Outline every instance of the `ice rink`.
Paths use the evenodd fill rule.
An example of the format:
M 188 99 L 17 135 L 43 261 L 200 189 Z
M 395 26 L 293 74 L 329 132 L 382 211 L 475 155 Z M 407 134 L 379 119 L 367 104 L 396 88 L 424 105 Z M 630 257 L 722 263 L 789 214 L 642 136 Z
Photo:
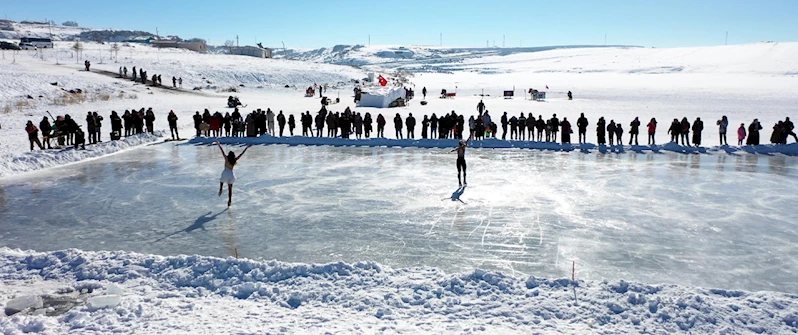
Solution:
M 655 283 L 675 283 L 731 289 L 768 290 L 798 293 L 798 256 L 795 212 L 798 157 L 743 154 L 611 153 L 550 152 L 510 149 L 469 149 L 468 154 L 468 186 L 460 197 L 466 204 L 450 200 L 457 187 L 455 154 L 439 149 L 254 146 L 237 166 L 232 208 L 226 208 L 226 193 L 218 198 L 218 179 L 224 163 L 217 147 L 162 143 L 76 164 L 0 180 L 0 245 L 41 251 L 74 248 L 89 250 L 127 250 L 145 253 L 233 256 L 307 263 L 372 260 L 394 267 L 429 266 L 459 272 L 479 268 L 523 275 L 569 277 L 574 260 L 578 279 L 621 279 Z

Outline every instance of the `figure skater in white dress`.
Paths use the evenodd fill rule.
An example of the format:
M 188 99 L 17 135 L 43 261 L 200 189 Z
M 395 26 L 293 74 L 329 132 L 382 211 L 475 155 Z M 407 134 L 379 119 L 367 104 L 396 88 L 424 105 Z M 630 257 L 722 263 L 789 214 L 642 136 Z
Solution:
M 235 181 L 235 176 L 233 172 L 234 167 L 237 162 L 252 145 L 247 146 L 244 150 L 240 155 L 236 156 L 234 152 L 230 151 L 225 155 L 224 151 L 220 143 L 217 140 L 216 144 L 220 147 L 219 148 L 225 160 L 225 167 L 221 175 L 220 181 L 219 196 L 222 196 L 223 186 L 226 182 L 228 185 L 228 207 L 232 206 L 231 205 L 232 199 L 232 193 L 233 185 Z

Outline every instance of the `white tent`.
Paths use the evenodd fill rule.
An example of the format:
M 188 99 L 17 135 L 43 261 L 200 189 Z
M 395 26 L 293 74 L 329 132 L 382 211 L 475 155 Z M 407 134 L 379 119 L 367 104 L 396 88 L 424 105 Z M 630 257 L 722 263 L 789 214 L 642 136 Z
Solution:
M 401 87 L 381 87 L 379 88 L 371 89 L 367 92 L 362 92 L 357 107 L 365 107 L 388 108 L 391 103 L 397 99 L 405 97 L 406 91 Z

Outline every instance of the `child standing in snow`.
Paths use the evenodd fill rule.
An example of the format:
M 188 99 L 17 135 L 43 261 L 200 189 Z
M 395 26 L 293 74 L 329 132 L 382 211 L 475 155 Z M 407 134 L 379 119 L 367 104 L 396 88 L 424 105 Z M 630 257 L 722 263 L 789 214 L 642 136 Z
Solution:
M 738 145 L 743 145 L 745 139 L 747 134 L 746 133 L 745 125 L 742 122 L 741 124 L 737 131 L 738 137 Z

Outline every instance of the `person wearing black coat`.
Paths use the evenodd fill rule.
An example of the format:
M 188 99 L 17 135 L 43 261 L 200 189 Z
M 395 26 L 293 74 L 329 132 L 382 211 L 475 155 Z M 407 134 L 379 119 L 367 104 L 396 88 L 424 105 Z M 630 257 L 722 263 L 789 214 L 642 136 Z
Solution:
M 429 126 L 429 118 L 426 116 L 428 115 L 424 115 L 422 122 L 422 129 L 421 133 L 422 139 L 427 139 L 427 135 Z
M 578 134 L 579 142 L 580 144 L 586 142 L 586 130 L 589 123 L 587 119 L 584 115 L 584 113 L 580 113 L 580 117 L 577 121 Z
M 430 118 L 430 138 L 436 138 L 436 136 L 438 128 L 439 120 L 435 113 L 434 112 Z
M 102 122 L 105 119 L 101 116 L 97 114 L 99 113 L 93 111 L 93 116 L 95 120 L 95 124 L 96 128 L 95 127 L 96 137 L 96 141 L 95 143 L 99 142 L 101 143 L 102 142 L 101 138 L 101 134 Z
M 152 134 L 154 131 L 154 122 L 156 118 L 154 113 L 152 109 L 148 109 L 145 115 L 144 119 L 146 123 L 147 132 Z
M 370 138 L 370 135 L 373 129 L 372 125 L 373 121 L 370 113 L 366 111 L 363 121 L 364 130 L 366 138 Z
M 759 145 L 760 143 L 760 136 L 759 131 L 763 129 L 763 128 L 758 120 L 759 119 L 754 119 L 752 123 L 749 125 L 748 129 L 748 133 L 747 144 L 750 145 Z
M 572 132 L 571 125 L 569 121 L 568 122 L 567 117 L 564 117 L 560 124 L 561 130 L 561 143 L 565 144 L 566 143 L 570 144 L 570 135 Z
M 795 126 L 788 116 L 783 123 L 784 129 L 787 137 L 790 135 L 794 137 L 795 141 L 798 142 L 798 136 L 794 131 Z M 785 145 L 786 143 L 786 137 L 785 139 Z
M 206 137 L 210 137 L 210 126 L 209 128 L 210 123 L 211 115 L 208 109 L 205 109 L 205 110 L 202 116 L 202 122 L 208 126 L 205 131 L 205 135 Z
M 199 114 L 199 111 L 196 111 L 195 115 L 193 115 L 194 126 L 196 133 L 197 137 L 201 136 L 201 126 L 203 119 L 202 115 Z
M 171 135 L 173 140 L 177 140 L 180 139 L 178 131 L 177 124 L 178 118 L 174 112 L 174 111 L 170 110 L 167 119 L 170 130 Z
M 605 145 L 606 143 L 606 122 L 604 118 L 600 117 L 597 123 L 597 140 L 599 145 Z
M 110 117 L 112 133 L 112 140 L 119 139 L 122 135 L 122 130 L 123 126 L 122 124 L 122 120 L 118 114 L 114 111 L 112 111 Z
M 678 140 L 679 140 L 682 127 L 678 120 L 679 119 L 674 118 L 668 132 L 671 136 L 671 142 L 676 142 L 678 145 Z
M 690 146 L 690 141 L 689 134 L 691 126 L 689 121 L 688 121 L 686 117 L 684 117 L 681 122 L 681 135 L 682 145 L 685 146 Z
M 132 118 L 134 129 L 135 134 L 139 134 L 143 133 L 144 126 L 143 113 L 142 111 L 135 111 L 130 114 L 132 114 Z
M 606 129 L 609 136 L 609 145 L 612 146 L 614 145 L 614 137 L 616 130 L 616 126 L 614 120 L 611 120 L 609 124 L 607 125 Z
M 277 120 L 279 131 L 279 136 L 283 138 L 283 134 L 286 123 L 286 119 L 282 111 L 282 110 L 278 112 Z
M 378 114 L 376 122 L 377 124 L 377 137 L 385 138 L 384 132 L 384 130 L 386 123 L 386 121 L 382 114 Z
M 505 140 L 506 138 L 507 131 L 509 120 L 508 122 L 507 112 L 505 111 L 502 116 L 501 118 L 502 136 L 502 140 Z
M 74 144 L 75 139 L 75 135 L 78 129 L 78 126 L 74 119 L 72 119 L 70 115 L 66 114 L 64 118 L 66 128 L 67 132 L 67 145 L 71 145 Z
M 402 120 L 399 114 L 397 112 L 394 121 L 395 128 L 396 134 L 396 138 L 398 139 L 402 139 L 402 129 L 403 125 L 402 124 Z
M 47 117 L 45 115 L 39 125 L 39 130 L 40 130 L 42 134 L 43 144 L 43 148 L 50 149 L 52 149 L 49 138 L 50 138 L 52 127 Z
M 133 117 L 129 110 L 126 110 L 122 117 L 122 118 L 124 122 L 124 127 L 125 131 L 124 136 L 127 137 L 131 135 L 133 127 Z
M 630 138 L 629 145 L 632 145 L 633 139 L 635 145 L 639 145 L 638 142 L 639 128 L 641 123 L 640 122 L 638 117 L 637 117 L 631 122 L 630 127 Z
M 296 125 L 294 117 L 292 113 L 290 116 L 289 114 L 288 122 L 289 132 L 290 136 L 293 136 L 293 131 Z
M 409 139 L 413 139 L 414 137 L 414 130 L 416 123 L 416 121 L 411 112 L 409 115 L 406 119 L 407 133 L 407 138 Z
M 94 117 L 91 112 L 88 112 L 86 118 L 87 126 L 87 130 L 89 134 L 89 144 L 94 144 L 97 142 L 96 139 L 96 125 Z
M 703 130 L 703 120 L 702 122 L 699 116 L 694 122 L 692 126 L 693 136 L 692 141 L 695 146 L 698 147 L 700 146 L 702 138 L 702 134 L 701 133 Z

